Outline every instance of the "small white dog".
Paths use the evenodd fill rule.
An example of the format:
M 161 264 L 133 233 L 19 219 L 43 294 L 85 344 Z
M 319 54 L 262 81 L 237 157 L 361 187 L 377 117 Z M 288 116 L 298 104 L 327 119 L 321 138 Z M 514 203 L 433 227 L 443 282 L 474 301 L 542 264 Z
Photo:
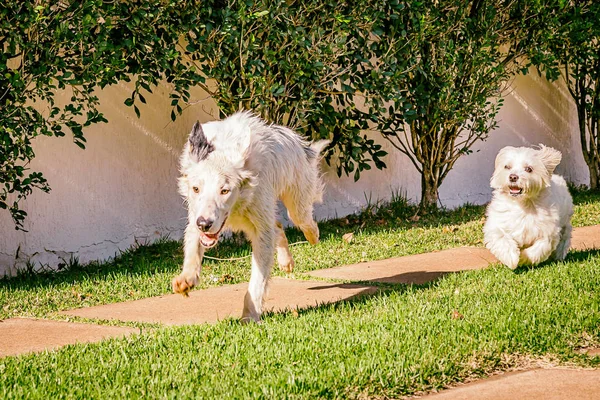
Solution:
M 505 147 L 498 154 L 495 161 L 495 170 L 490 182 L 494 190 L 492 200 L 487 209 L 487 219 L 484 226 L 484 241 L 486 246 L 498 260 L 513 270 L 519 265 L 536 265 L 550 258 L 563 261 L 569 251 L 572 228 L 570 220 L 573 213 L 573 203 L 565 181 L 562 177 L 553 174 L 554 169 L 561 162 L 561 152 L 541 144 L 539 149 L 523 147 Z
M 247 112 L 239 112 L 221 121 L 194 125 L 181 157 L 181 176 L 179 180 L 179 191 L 186 201 L 188 208 L 188 222 L 184 237 L 184 259 L 182 273 L 172 280 L 173 292 L 185 294 L 198 282 L 204 250 L 215 246 L 223 229 L 229 228 L 235 231 L 243 231 L 252 243 L 251 277 L 245 298 L 242 321 L 259 321 L 262 312 L 263 300 L 274 262 L 273 256 L 276 249 L 278 263 L 281 269 L 291 272 L 294 264 L 282 225 L 276 221 L 276 203 L 279 198 L 287 208 L 290 219 L 302 230 L 310 244 L 316 244 L 319 239 L 319 229 L 313 218 L 313 203 L 322 200 L 323 187 L 318 167 L 321 152 L 329 141 L 320 141 L 310 144 L 286 127 L 266 124 L 263 120 Z

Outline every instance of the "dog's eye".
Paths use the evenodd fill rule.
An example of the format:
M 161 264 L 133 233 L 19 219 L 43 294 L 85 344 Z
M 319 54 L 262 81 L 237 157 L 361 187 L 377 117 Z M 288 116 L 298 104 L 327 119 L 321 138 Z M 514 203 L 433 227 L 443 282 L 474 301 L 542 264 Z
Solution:
M 525 167 L 525 171 L 528 173 L 531 173 L 533 171 L 532 167 L 528 166 L 529 167 Z
M 192 188 L 194 193 L 199 193 L 199 188 L 195 186 Z
M 223 188 L 220 193 L 222 194 L 220 195 L 228 195 L 226 194 L 230 193 L 230 189 Z
M 507 165 L 505 165 L 504 168 L 508 170 L 511 169 L 511 166 Z

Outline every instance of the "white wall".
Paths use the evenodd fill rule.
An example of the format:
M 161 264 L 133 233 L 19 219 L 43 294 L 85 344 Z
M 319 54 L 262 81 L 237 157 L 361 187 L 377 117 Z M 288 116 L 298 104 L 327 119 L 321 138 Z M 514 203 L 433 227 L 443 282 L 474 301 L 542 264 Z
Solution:
M 214 102 L 198 91 L 195 99 L 205 99 L 187 110 L 174 124 L 170 120 L 170 109 L 167 88 L 156 90 L 154 95 L 146 97 L 149 105 L 141 107 L 142 116 L 139 120 L 130 108 L 123 105 L 123 101 L 131 92 L 131 86 L 121 85 L 100 92 L 101 105 L 110 123 L 93 126 L 86 131 L 87 149 L 83 151 L 71 143 L 71 138 L 37 138 L 35 144 L 36 156 L 31 168 L 43 171 L 53 189 L 49 194 L 36 192 L 23 204 L 28 216 L 25 226 L 29 233 L 15 231 L 7 212 L 0 213 L 0 274 L 12 274 L 27 260 L 53 267 L 73 254 L 82 262 L 108 258 L 138 242 L 143 243 L 166 235 L 179 240 L 185 223 L 185 214 L 182 201 L 176 190 L 178 154 L 194 121 L 208 121 L 217 115 Z M 563 151 L 563 161 L 556 171 L 575 183 L 587 183 L 589 173 L 581 155 L 575 110 L 565 89 L 548 83 L 533 73 L 525 77 L 516 78 L 499 115 L 499 127 L 486 142 L 477 144 L 475 153 L 461 158 L 440 188 L 440 198 L 443 206 L 452 207 L 468 202 L 479 204 L 487 202 L 491 194 L 489 183 L 495 156 L 499 149 L 507 145 L 531 145 L 543 143 Z M 346 215 L 362 208 L 370 197 L 371 202 L 389 199 L 393 191 L 401 191 L 416 203 L 420 194 L 420 177 L 408 159 L 394 152 L 389 144 L 381 142 L 390 154 L 386 160 L 388 167 L 385 171 L 365 171 L 357 183 L 350 177 L 338 178 L 333 168 L 324 166 L 326 189 L 324 203 L 316 207 L 316 218 L 323 219 Z
M 489 181 L 493 171 L 494 160 L 497 153 L 503 146 L 530 146 L 542 143 L 556 148 L 562 151 L 563 159 L 556 172 L 564 175 L 567 180 L 579 184 L 588 184 L 589 174 L 581 153 L 576 111 L 566 88 L 562 85 L 549 83 L 532 71 L 528 76 L 517 76 L 510 89 L 506 91 L 505 102 L 498 116 L 499 126 L 490 136 L 487 141 L 478 143 L 473 147 L 474 153 L 459 159 L 440 188 L 440 202 L 447 207 L 453 207 L 467 203 L 482 204 L 490 200 L 491 196 Z M 408 158 L 400 154 L 389 144 L 384 141 L 382 143 L 390 155 L 386 160 L 388 168 L 383 171 L 366 171 L 358 182 L 354 183 L 351 177 L 337 178 L 334 170 L 326 172 L 327 192 L 324 203 L 316 208 L 317 217 L 324 218 L 339 216 L 356 211 L 365 205 L 365 194 L 370 195 L 371 201 L 388 199 L 393 191 L 403 191 L 413 203 L 420 200 L 420 176 Z
M 125 250 L 136 242 L 145 243 L 167 235 L 178 240 L 181 236 L 185 215 L 181 197 L 177 194 L 178 156 L 191 127 L 198 118 L 202 123 L 218 116 L 213 100 L 207 99 L 188 109 L 173 123 L 170 119 L 170 102 L 166 88 L 157 89 L 153 95 L 146 96 L 147 105 L 140 105 L 141 119 L 137 118 L 132 108 L 127 107 L 122 103 L 131 93 L 132 85 L 117 85 L 99 93 L 102 110 L 110 123 L 94 125 L 85 131 L 87 140 L 86 150 L 79 149 L 69 137 L 58 138 L 38 137 L 34 143 L 36 156 L 30 168 L 44 172 L 52 189 L 48 195 L 37 190 L 22 204 L 28 214 L 25 224 L 26 233 L 16 230 L 7 212 L 0 212 L 0 274 L 14 274 L 17 267 L 29 259 L 38 265 L 42 264 L 52 267 L 74 255 L 83 263 L 114 256 L 120 250 Z M 200 91 L 195 97 L 199 100 L 208 97 Z M 19 259 L 15 260 L 18 251 Z

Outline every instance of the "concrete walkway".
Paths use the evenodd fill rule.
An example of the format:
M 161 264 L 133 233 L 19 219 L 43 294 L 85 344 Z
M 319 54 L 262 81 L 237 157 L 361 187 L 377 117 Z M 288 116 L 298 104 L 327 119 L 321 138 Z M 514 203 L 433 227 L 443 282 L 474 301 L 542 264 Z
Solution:
M 50 350 L 70 344 L 95 342 L 112 337 L 121 337 L 138 331 L 132 328 L 56 321 L 18 318 L 4 320 L 0 320 L 0 357 Z
M 189 297 L 184 297 L 179 294 L 174 294 L 120 303 L 110 304 L 67 311 L 62 314 L 87 318 L 160 323 L 167 325 L 184 325 L 189 324 L 212 323 L 231 317 L 240 318 L 244 299 L 248 284 L 243 283 L 200 290 L 190 291 Z M 305 308 L 352 298 L 360 295 L 371 294 L 375 292 L 376 288 L 370 286 L 309 281 L 304 281 L 281 278 L 273 278 L 270 282 L 264 311 L 281 311 Z
M 485 248 L 471 247 L 460 247 L 441 251 L 361 263 L 308 272 L 310 276 L 322 278 L 359 281 L 368 281 L 389 283 L 422 284 L 436 279 L 448 273 L 485 268 L 491 263 L 497 262 L 494 256 Z M 571 251 L 575 251 L 591 249 L 600 249 L 600 225 L 574 229 L 572 238 Z
M 326 269 L 312 271 L 308 273 L 310 276 L 322 278 L 358 281 L 369 281 L 386 283 L 423 284 L 435 280 L 448 273 L 478 269 L 482 269 L 497 261 L 487 249 L 472 247 L 461 247 L 442 251 L 360 263 Z
M 600 396 L 600 370 L 561 369 L 549 369 L 512 372 L 496 376 L 446 390 L 439 393 L 426 396 L 422 399 L 433 400 L 516 400 L 520 399 L 535 400 L 598 400 Z
M 209 323 L 230 317 L 239 318 L 247 283 L 192 291 L 189 298 L 178 295 L 166 295 L 134 301 L 63 311 L 63 315 L 123 321 L 149 322 L 173 325 Z M 584 399 L 600 398 L 600 370 L 536 370 L 502 375 L 428 396 L 434 399 L 561 399 L 573 398 Z M 486 249 L 472 247 L 463 247 L 436 252 L 356 264 L 309 272 L 310 276 L 354 281 L 420 284 L 434 280 L 447 273 L 484 268 L 496 260 Z M 128 328 L 18 318 L 0 321 L 0 357 L 56 348 L 67 344 L 98 341 L 107 338 L 131 334 L 137 330 Z M 371 294 L 377 291 L 376 287 L 358 284 L 345 284 L 277 278 L 272 278 L 266 304 L 266 310 L 279 311 L 310 307 Z M 582 250 L 600 247 L 600 225 L 574 229 L 572 250 Z

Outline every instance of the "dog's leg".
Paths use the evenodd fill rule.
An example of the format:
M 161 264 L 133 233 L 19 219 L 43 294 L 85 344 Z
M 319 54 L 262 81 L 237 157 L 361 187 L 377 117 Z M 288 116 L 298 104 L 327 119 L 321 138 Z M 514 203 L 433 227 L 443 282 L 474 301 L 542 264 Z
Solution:
M 312 199 L 308 196 L 299 193 L 289 194 L 289 193 L 281 197 L 283 202 L 288 211 L 289 217 L 296 226 L 301 229 L 308 242 L 313 245 L 319 243 L 319 229 L 317 224 L 312 217 L 313 209 Z
M 520 257 L 520 263 L 526 265 L 536 265 L 548 259 L 551 255 L 554 247 L 552 238 L 548 237 L 537 239 L 530 247 L 522 249 Z
M 173 292 L 182 294 L 186 296 L 190 289 L 194 287 L 197 284 L 201 270 L 202 259 L 204 252 L 204 248 L 199 241 L 199 232 L 196 226 L 190 223 L 189 223 L 186 228 L 184 236 L 184 259 L 183 268 L 181 274 L 172 280 L 172 284 Z
M 247 293 L 244 300 L 244 307 L 242 315 L 242 322 L 259 322 L 262 311 L 264 297 L 267 287 L 273 265 L 273 259 L 275 240 L 275 224 L 274 221 L 270 225 L 257 228 L 255 233 L 249 235 L 252 243 L 252 250 L 251 275 Z
M 307 223 L 300 225 L 299 226 L 299 227 L 302 231 L 308 242 L 313 245 L 317 244 L 319 241 L 319 229 L 317 223 L 313 220 L 311 218 L 311 221 Z
M 516 241 L 499 230 L 494 230 L 485 232 L 484 241 L 487 247 L 490 251 L 498 260 L 511 269 L 516 269 L 519 263 L 520 251 Z
M 275 226 L 276 244 L 277 257 L 279 268 L 287 273 L 291 273 L 294 268 L 294 261 L 291 253 L 289 248 L 289 244 L 286 236 L 282 226 L 280 222 L 276 222 Z
M 572 231 L 572 227 L 569 223 L 567 226 L 563 227 L 559 243 L 554 253 L 554 259 L 561 261 L 565 259 L 568 252 L 570 248 Z

